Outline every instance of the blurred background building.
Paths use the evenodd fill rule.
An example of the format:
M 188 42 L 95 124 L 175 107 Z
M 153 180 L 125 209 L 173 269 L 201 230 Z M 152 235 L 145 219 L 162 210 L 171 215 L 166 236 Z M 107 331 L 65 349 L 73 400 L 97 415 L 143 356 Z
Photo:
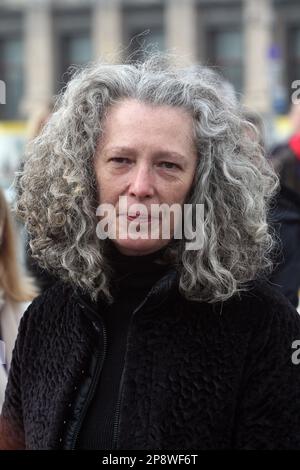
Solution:
M 68 79 L 67 68 L 73 64 L 83 64 L 100 56 L 109 57 L 116 61 L 131 53 L 142 43 L 155 43 L 160 49 L 175 50 L 188 60 L 217 66 L 233 84 L 245 103 L 265 115 L 272 113 L 283 114 L 289 109 L 292 82 L 300 78 L 300 0 L 0 0 L 0 78 L 6 85 L 6 105 L 0 105 L 0 120 L 15 120 L 26 117 L 37 109 L 46 105 L 54 94 L 58 92 Z M 148 31 L 142 38 L 137 35 Z

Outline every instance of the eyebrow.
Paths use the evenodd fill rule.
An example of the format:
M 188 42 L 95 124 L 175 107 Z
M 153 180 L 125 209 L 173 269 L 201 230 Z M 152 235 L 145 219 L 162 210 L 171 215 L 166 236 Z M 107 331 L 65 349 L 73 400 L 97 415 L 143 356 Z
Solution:
M 163 157 L 172 157 L 172 156 L 180 160 L 184 163 L 188 161 L 187 157 L 175 151 L 162 150 L 160 151 L 155 152 L 156 155 Z M 117 146 L 115 147 L 111 147 L 104 151 L 105 154 L 109 154 L 115 151 L 120 152 L 128 153 L 134 155 L 138 154 L 137 153 L 137 152 L 134 148 L 130 147 L 121 146 Z
M 104 152 L 106 155 L 116 151 L 119 152 L 123 152 L 127 153 L 136 154 L 136 150 L 130 147 L 118 146 L 114 146 L 116 147 L 111 147 L 105 150 Z

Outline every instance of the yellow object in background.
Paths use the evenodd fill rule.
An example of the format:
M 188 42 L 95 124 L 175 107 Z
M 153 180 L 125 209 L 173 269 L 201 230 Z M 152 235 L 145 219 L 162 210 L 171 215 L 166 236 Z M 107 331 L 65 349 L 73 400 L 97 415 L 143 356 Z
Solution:
M 27 131 L 27 125 L 26 121 L 0 121 L 0 135 L 25 135 Z
M 6 196 L 9 201 L 13 200 L 14 192 L 11 186 L 13 182 L 16 171 L 19 169 L 24 150 L 25 143 L 27 138 L 27 121 L 0 121 L 0 186 L 4 191 Z
M 276 135 L 276 140 L 280 141 L 284 141 L 285 140 L 290 136 L 292 132 L 292 128 L 290 120 L 289 115 L 282 115 L 275 117 L 274 122 L 275 133 Z

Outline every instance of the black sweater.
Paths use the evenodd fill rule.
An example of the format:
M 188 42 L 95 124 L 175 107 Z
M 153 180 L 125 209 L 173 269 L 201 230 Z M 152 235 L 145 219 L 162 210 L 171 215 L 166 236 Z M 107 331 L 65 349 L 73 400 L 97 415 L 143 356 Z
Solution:
M 113 427 L 121 375 L 123 369 L 128 327 L 132 313 L 136 307 L 140 304 L 155 283 L 166 273 L 168 266 L 155 262 L 163 252 L 164 248 L 154 253 L 141 256 L 127 256 L 122 254 L 112 245 L 110 249 L 109 261 L 114 271 L 114 280 L 111 285 L 115 302 L 99 312 L 106 330 L 107 348 L 102 371 L 96 388 L 94 397 L 87 412 L 76 443 L 76 449 L 111 449 L 113 442 Z

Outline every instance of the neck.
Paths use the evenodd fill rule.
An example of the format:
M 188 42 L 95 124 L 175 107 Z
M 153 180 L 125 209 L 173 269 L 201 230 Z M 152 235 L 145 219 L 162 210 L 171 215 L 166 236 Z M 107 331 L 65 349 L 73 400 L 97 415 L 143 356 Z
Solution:
M 162 261 L 161 258 L 166 248 L 166 246 L 150 254 L 138 256 L 131 256 L 122 254 L 113 243 L 111 243 L 107 252 L 107 258 L 113 272 L 111 280 L 112 286 L 117 287 L 118 291 L 121 291 L 129 295 L 131 291 L 136 293 L 141 290 L 150 288 L 155 282 L 167 272 L 170 267 L 168 263 Z
M 107 253 L 109 261 L 118 261 L 126 263 L 135 264 L 144 264 L 148 262 L 159 261 L 162 257 L 166 250 L 167 246 L 165 246 L 153 252 L 146 254 L 142 254 L 144 255 L 138 254 L 130 255 L 122 253 L 114 243 L 110 242 L 109 244 Z

